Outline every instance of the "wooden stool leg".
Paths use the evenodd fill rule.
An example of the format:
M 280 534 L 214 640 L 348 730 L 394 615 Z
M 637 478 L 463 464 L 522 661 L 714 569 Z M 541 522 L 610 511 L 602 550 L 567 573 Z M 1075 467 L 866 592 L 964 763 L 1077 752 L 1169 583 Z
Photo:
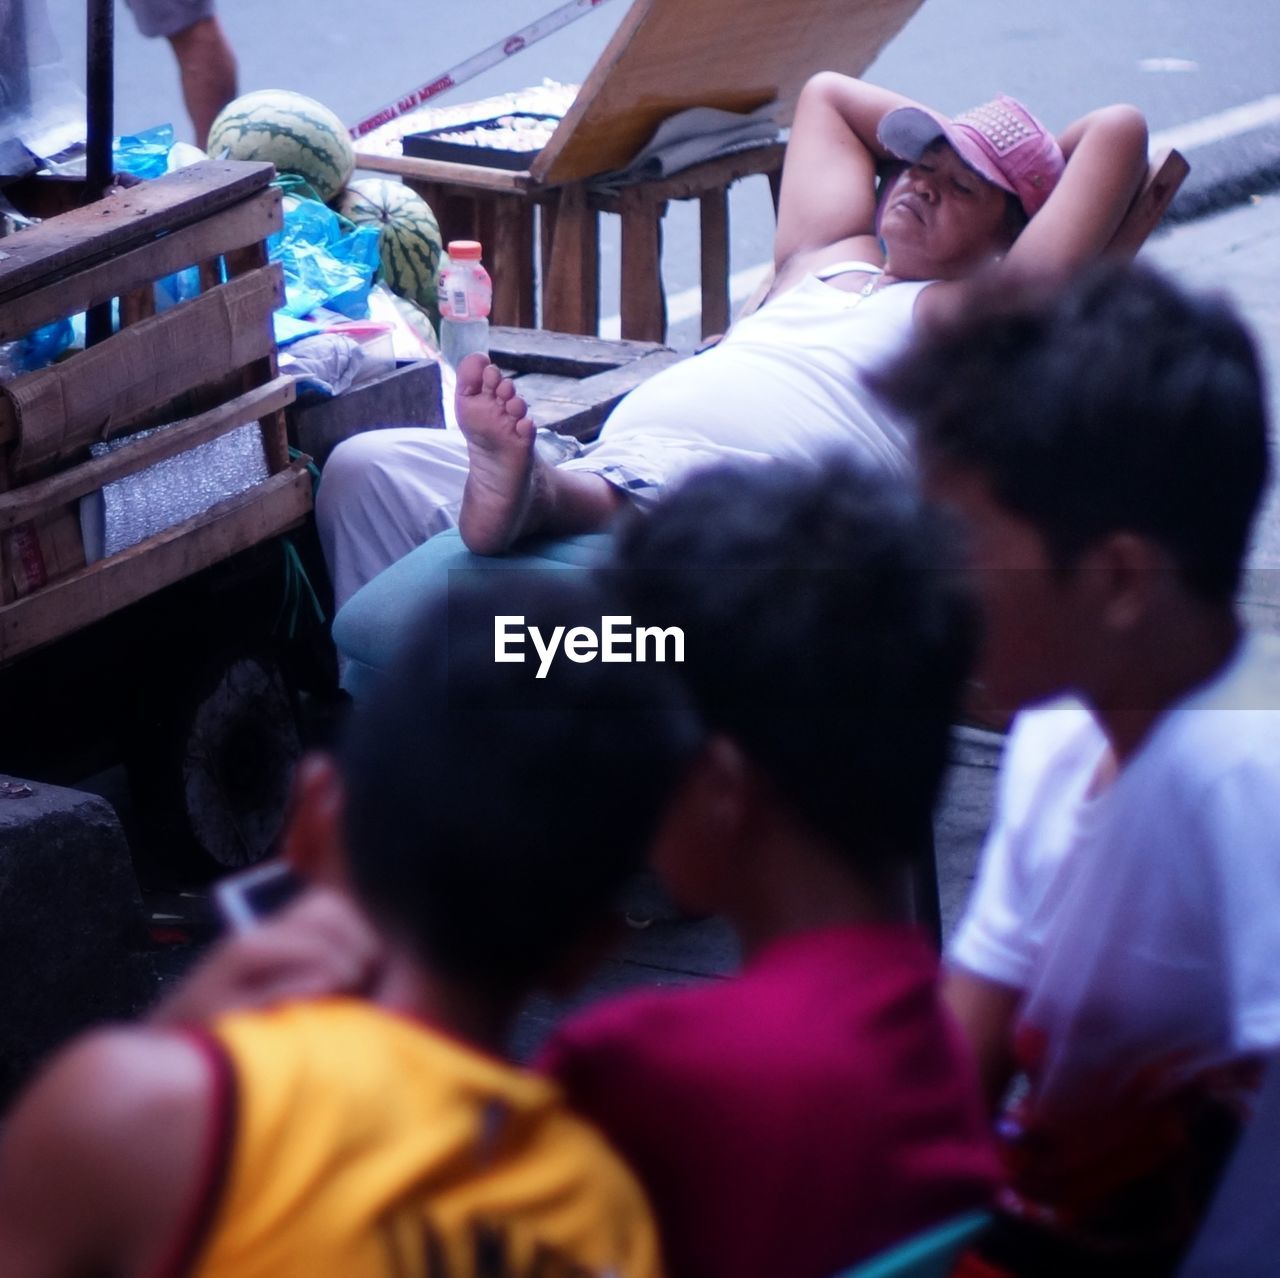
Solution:
M 535 238 L 534 207 L 531 200 L 519 199 L 504 202 L 498 226 L 498 235 L 504 244 L 503 255 L 516 267 L 512 274 L 517 293 L 515 304 L 517 328 L 534 328 L 537 310 L 534 277 Z M 494 288 L 499 286 L 495 279 Z
M 621 204 L 621 335 L 623 339 L 663 342 L 666 335 L 666 314 L 661 272 L 661 222 L 665 209 L 665 202 L 652 200 L 639 188 L 629 188 L 624 193 Z
M 598 333 L 599 294 L 598 277 L 598 213 L 589 206 L 585 187 L 574 183 L 561 189 L 557 198 L 543 206 L 544 217 L 548 217 L 548 234 L 544 239 L 544 257 L 542 326 L 550 330 L 594 336 Z
M 776 216 L 779 205 L 782 176 L 782 170 L 780 164 L 768 172 L 768 178 L 774 210 Z
M 528 328 L 534 325 L 534 216 L 532 203 L 522 198 L 508 198 L 493 202 L 492 245 L 484 244 L 485 257 L 491 262 L 490 272 L 493 280 L 493 323 Z
M 725 332 L 729 323 L 729 278 L 728 201 L 726 187 L 700 196 L 701 337 Z

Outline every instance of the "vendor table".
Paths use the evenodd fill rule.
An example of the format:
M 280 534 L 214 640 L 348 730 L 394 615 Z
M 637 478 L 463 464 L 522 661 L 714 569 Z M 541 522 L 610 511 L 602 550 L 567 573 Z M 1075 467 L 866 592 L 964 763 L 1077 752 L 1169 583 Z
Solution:
M 483 242 L 494 282 L 493 318 L 497 324 L 528 328 L 535 324 L 536 298 L 535 264 L 539 248 L 534 206 L 541 209 L 541 258 L 543 265 L 541 326 L 555 331 L 595 335 L 599 325 L 599 214 L 621 215 L 621 338 L 660 342 L 666 338 L 666 309 L 661 277 L 662 223 L 669 200 L 698 200 L 700 208 L 700 266 L 703 336 L 724 331 L 729 321 L 728 189 L 738 179 L 762 173 L 769 178 L 776 206 L 784 147 L 775 143 L 711 160 L 660 180 L 642 183 L 611 193 L 594 192 L 584 181 L 543 189 L 527 174 L 419 159 L 361 156 L 360 166 L 399 175 L 430 204 L 451 238 L 474 238 Z
M 824 68 L 860 75 L 917 9 L 921 0 L 697 0 L 635 0 L 549 141 L 524 171 L 406 158 L 378 146 L 376 134 L 356 152 L 358 166 L 400 176 L 432 205 L 447 238 L 480 238 L 494 279 L 494 319 L 498 324 L 528 327 L 536 321 L 535 260 L 541 251 L 542 327 L 595 335 L 598 325 L 598 224 L 600 212 L 621 214 L 621 333 L 624 340 L 663 341 L 667 330 L 661 279 L 661 222 L 669 200 L 699 200 L 704 334 L 722 331 L 728 323 L 728 188 L 742 177 L 764 173 L 772 184 L 775 206 L 784 147 L 777 143 L 723 156 L 656 180 L 639 182 L 605 195 L 591 188 L 593 177 L 625 168 L 665 118 L 696 105 L 746 113 L 768 104 L 779 127 L 789 125 L 800 90 L 811 75 Z M 542 210 L 540 238 L 536 230 L 535 207 Z

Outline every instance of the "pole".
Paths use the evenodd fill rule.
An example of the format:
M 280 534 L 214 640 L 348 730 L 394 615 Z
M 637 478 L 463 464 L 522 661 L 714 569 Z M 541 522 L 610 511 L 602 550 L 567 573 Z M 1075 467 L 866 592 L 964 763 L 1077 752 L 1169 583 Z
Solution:
M 356 140 L 391 120 L 408 113 L 435 97 L 495 66 L 538 41 L 572 23 L 603 4 L 607 0 L 569 0 L 558 8 L 514 32 L 417 87 L 395 102 L 388 104 L 349 129 L 350 136 Z
M 112 162 L 114 75 L 114 0 L 87 0 L 87 54 L 86 77 L 87 103 L 86 170 L 86 203 L 102 198 L 112 183 Z M 92 345 L 111 335 L 112 326 L 111 301 L 90 308 L 86 318 L 86 345 Z

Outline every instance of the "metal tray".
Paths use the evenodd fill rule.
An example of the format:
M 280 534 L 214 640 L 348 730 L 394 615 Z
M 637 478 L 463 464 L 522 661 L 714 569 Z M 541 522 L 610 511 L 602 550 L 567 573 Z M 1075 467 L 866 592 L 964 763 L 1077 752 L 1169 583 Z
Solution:
M 542 148 L 518 151 L 445 141 L 442 137 L 466 130 L 500 126 L 502 121 L 515 118 L 551 121 L 558 125 L 560 121 L 558 116 L 527 112 L 513 111 L 491 119 L 460 123 L 437 129 L 406 135 L 402 140 L 404 156 L 437 160 L 517 171 L 526 169 Z

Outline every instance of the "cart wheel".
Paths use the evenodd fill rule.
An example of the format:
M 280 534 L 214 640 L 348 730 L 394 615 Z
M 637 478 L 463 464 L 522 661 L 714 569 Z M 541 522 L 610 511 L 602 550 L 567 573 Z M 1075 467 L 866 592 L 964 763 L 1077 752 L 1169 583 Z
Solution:
M 145 870 L 163 879 L 208 877 L 257 862 L 269 855 L 281 830 L 293 771 L 302 751 L 296 699 L 274 656 L 241 652 L 213 663 L 183 689 L 162 678 L 153 689 L 150 713 L 144 713 L 128 771 L 143 832 Z

